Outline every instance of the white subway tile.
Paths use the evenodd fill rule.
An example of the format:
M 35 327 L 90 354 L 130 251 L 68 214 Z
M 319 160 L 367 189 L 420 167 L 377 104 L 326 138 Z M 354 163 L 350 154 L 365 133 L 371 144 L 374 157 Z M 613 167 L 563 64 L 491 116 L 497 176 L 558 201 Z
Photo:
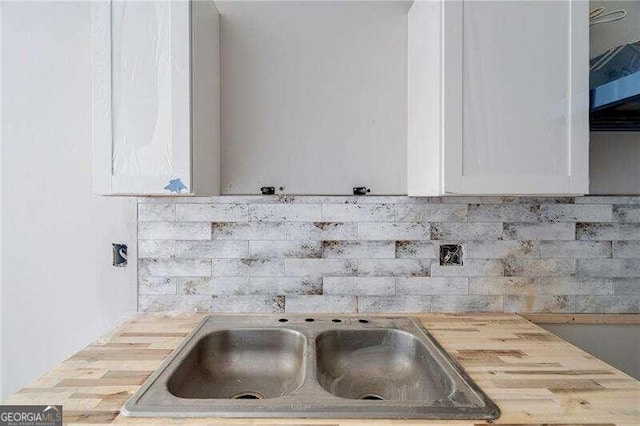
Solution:
M 354 295 L 358 296 L 363 295 L 395 295 L 395 279 L 391 277 L 325 277 L 323 280 L 323 294 L 328 295 Z
M 505 240 L 574 240 L 576 235 L 576 225 L 573 223 L 550 223 L 505 223 L 503 236 Z
M 401 295 L 397 296 L 368 296 L 358 297 L 358 312 L 365 313 L 411 313 L 430 312 L 432 296 L 414 295 L 412 296 Z
M 176 217 L 174 204 L 138 204 L 138 221 L 175 221 Z
M 249 206 L 249 217 L 251 221 L 313 221 L 320 221 L 322 217 L 322 208 L 320 204 L 253 204 Z
M 358 239 L 358 225 L 354 222 L 290 222 L 286 224 L 286 240 L 354 240 Z
M 322 220 L 329 222 L 357 222 L 368 221 L 372 222 L 389 221 L 393 221 L 394 217 L 394 209 L 393 205 L 387 204 L 322 204 Z
M 190 222 L 225 222 L 248 221 L 248 206 L 243 204 L 176 204 L 176 217 L 177 221 Z
M 468 294 L 468 279 L 465 277 L 396 277 L 396 293 L 399 295 L 434 295 L 457 294 Z
M 355 296 L 305 295 L 291 295 L 286 297 L 285 312 L 290 313 L 352 313 L 356 312 L 357 305 Z
M 322 241 L 322 258 L 370 258 L 391 259 L 395 258 L 395 243 L 392 241 Z
M 149 239 L 174 240 L 207 240 L 211 239 L 211 223 L 195 222 L 191 223 L 181 222 L 138 222 L 138 239 L 142 240 Z
M 423 222 L 360 222 L 358 225 L 358 235 L 360 240 L 430 240 L 430 227 L 429 223 Z

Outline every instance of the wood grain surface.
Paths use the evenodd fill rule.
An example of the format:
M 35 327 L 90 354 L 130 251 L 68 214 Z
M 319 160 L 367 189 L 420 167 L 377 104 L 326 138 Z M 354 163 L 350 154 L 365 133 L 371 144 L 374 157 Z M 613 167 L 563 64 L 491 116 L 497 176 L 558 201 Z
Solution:
M 640 382 L 621 372 L 515 314 L 416 314 L 424 326 L 458 362 L 500 408 L 503 414 L 494 424 L 554 424 L 640 425 Z M 139 315 L 66 360 L 47 374 L 7 399 L 6 404 L 62 404 L 66 424 L 195 424 L 226 425 L 313 425 L 317 426 L 342 425 L 440 424 L 477 425 L 487 423 L 479 421 L 364 420 L 248 419 L 202 419 L 130 418 L 120 415 L 120 409 L 126 400 L 161 363 L 202 318 L 202 314 L 147 313 Z

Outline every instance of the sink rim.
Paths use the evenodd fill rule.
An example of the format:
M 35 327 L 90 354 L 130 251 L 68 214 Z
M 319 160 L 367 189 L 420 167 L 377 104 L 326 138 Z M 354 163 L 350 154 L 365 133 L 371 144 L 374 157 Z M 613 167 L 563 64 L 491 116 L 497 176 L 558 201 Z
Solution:
M 169 417 L 176 418 L 199 417 L 238 418 L 344 418 L 482 420 L 497 419 L 500 414 L 499 408 L 466 373 L 463 369 L 422 326 L 415 318 L 407 316 L 392 316 L 345 314 L 216 315 L 205 316 L 199 323 L 126 402 L 121 411 L 123 415 L 135 417 Z M 454 386 L 476 401 L 478 406 L 442 406 L 430 400 L 359 400 L 339 397 L 330 393 L 319 384 L 317 379 L 315 337 L 325 331 L 356 329 L 376 329 L 391 328 L 411 334 L 421 342 L 432 355 L 437 355 L 445 364 L 445 373 L 454 379 Z M 187 354 L 198 340 L 198 336 L 214 330 L 235 329 L 266 329 L 291 329 L 304 335 L 307 340 L 305 360 L 306 366 L 302 385 L 291 393 L 271 399 L 196 399 L 175 397 L 166 390 L 166 378 L 171 375 L 177 364 L 171 366 L 181 354 Z M 315 318 L 314 322 L 306 322 L 306 318 Z M 343 319 L 340 323 L 332 322 L 336 318 Z M 287 318 L 288 322 L 278 322 L 283 317 Z M 367 323 L 360 323 L 363 318 Z M 290 410 L 293 405 L 297 410 Z

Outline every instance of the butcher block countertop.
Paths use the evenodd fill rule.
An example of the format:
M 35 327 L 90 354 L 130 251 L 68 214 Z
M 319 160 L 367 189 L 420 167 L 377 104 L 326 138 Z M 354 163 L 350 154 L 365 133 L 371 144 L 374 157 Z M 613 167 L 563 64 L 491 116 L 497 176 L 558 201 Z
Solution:
M 621 372 L 515 314 L 423 314 L 415 316 L 500 408 L 503 414 L 493 424 L 594 424 L 640 425 L 640 382 Z M 468 425 L 487 424 L 483 421 L 358 420 L 254 419 L 195 419 L 131 418 L 120 415 L 120 409 L 128 398 L 162 362 L 205 315 L 199 314 L 148 313 L 139 315 L 121 325 L 110 334 L 72 356 L 41 378 L 8 398 L 5 404 L 62 404 L 65 423 L 138 424 L 286 425 L 311 425 L 326 426 L 349 425 L 445 424 Z

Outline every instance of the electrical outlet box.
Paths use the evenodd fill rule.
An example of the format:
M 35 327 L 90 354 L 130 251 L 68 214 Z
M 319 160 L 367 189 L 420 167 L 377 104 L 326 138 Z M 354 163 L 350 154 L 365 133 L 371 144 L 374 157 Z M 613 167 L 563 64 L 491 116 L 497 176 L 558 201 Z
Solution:
M 440 265 L 445 266 L 463 266 L 463 249 L 461 244 L 445 244 L 440 246 L 439 254 Z

